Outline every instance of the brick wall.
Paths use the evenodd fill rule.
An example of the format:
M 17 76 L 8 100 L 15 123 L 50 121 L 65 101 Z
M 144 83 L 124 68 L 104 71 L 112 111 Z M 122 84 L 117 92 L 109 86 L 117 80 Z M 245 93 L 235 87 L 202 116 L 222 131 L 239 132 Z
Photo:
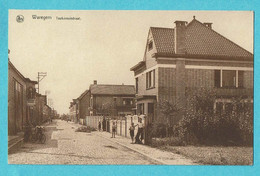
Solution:
M 243 84 L 245 88 L 253 88 L 254 79 L 253 72 L 254 71 L 244 71 L 244 73 Z
M 158 76 L 159 80 L 158 81 L 159 85 L 158 92 L 158 101 L 161 102 L 164 100 L 167 100 L 171 102 L 175 102 L 176 90 L 175 78 L 176 76 L 176 69 L 172 68 L 159 68 L 159 72 Z
M 185 77 L 186 87 L 205 87 L 210 88 L 214 87 L 214 70 L 210 70 L 194 69 L 186 69 L 185 73 Z
M 138 95 L 157 95 L 158 93 L 158 85 L 159 87 L 158 82 L 158 69 L 155 69 L 155 88 L 149 89 L 147 91 L 146 86 L 146 73 L 141 74 L 138 78 Z
M 80 99 L 79 104 L 79 118 L 83 119 L 90 115 L 90 112 L 88 108 L 90 107 L 90 94 L 89 92 L 86 94 Z

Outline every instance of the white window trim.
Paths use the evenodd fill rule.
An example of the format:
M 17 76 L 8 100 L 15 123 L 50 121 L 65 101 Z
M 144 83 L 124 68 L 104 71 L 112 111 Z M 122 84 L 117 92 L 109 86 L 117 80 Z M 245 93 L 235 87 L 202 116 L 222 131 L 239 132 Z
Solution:
M 199 69 L 216 70 L 236 70 L 240 71 L 238 70 L 245 71 L 253 71 L 253 67 L 237 67 L 221 66 L 209 66 L 193 65 L 185 65 L 185 69 Z M 140 73 L 134 77 L 137 78 L 140 76 L 145 74 L 150 71 L 154 69 L 161 68 L 176 68 L 176 65 L 174 64 L 158 64 L 154 66 L 149 68 L 141 73 Z
M 251 67 L 237 67 L 221 66 L 209 66 L 193 65 L 185 65 L 185 68 L 188 69 L 202 69 L 217 70 L 236 70 L 249 71 L 253 71 L 253 68 Z
M 221 68 L 220 73 L 220 86 L 222 89 L 223 85 L 223 71 Z M 235 87 L 238 88 L 238 71 L 240 70 L 235 70 L 236 71 L 236 76 L 235 85 L 236 83 Z M 235 71 L 233 70 L 231 70 L 231 71 Z
M 159 68 L 176 68 L 176 65 L 172 64 L 173 65 L 167 64 L 158 64 L 154 66 L 149 68 L 141 73 L 140 73 L 134 77 L 137 78 L 142 75 L 146 74 L 146 73 L 156 69 Z

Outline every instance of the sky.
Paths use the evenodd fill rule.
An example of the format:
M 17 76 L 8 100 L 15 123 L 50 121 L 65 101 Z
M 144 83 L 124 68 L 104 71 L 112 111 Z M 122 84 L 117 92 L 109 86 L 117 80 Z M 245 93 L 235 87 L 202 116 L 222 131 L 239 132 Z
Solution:
M 14 65 L 24 76 L 36 81 L 38 72 L 47 72 L 47 76 L 40 82 L 40 94 L 48 93 L 48 99 L 52 99 L 53 106 L 60 114 L 69 112 L 69 105 L 72 100 L 78 98 L 93 82 L 93 80 L 97 80 L 98 84 L 117 84 L 134 85 L 134 74 L 129 69 L 142 60 L 144 54 L 148 32 L 150 27 L 161 27 L 174 28 L 174 21 L 178 20 L 190 22 L 196 15 L 196 19 L 201 22 L 209 22 L 213 23 L 212 28 L 219 33 L 252 53 L 253 53 L 253 11 L 81 11 L 74 11 L 32 10 L 9 10 L 9 36 L 8 43 L 10 51 L 9 58 Z M 33 19 L 31 15 L 42 16 L 47 16 L 53 19 Z M 81 18 L 78 20 L 57 20 L 63 17 L 70 17 Z M 18 15 L 23 15 L 24 19 L 23 23 L 18 23 L 16 19 Z

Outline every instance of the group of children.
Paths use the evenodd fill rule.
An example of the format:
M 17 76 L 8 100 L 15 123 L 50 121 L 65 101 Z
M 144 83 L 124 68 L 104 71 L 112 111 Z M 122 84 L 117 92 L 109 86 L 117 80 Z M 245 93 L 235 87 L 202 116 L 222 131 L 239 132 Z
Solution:
M 132 144 L 134 143 L 143 144 L 143 142 L 142 142 L 144 138 L 144 124 L 142 122 L 142 118 L 139 118 L 138 120 L 138 124 L 134 125 L 134 123 L 132 123 L 129 129 L 131 138 L 132 140 Z M 116 128 L 116 124 L 117 123 L 113 122 L 112 127 L 112 137 L 110 138 L 115 138 Z M 134 137 L 135 133 L 134 135 L 135 127 L 138 126 L 138 130 L 136 136 Z M 101 123 L 100 121 L 98 125 L 99 131 L 101 131 Z
M 132 123 L 129 129 L 131 138 L 132 140 L 132 144 L 135 143 L 139 144 L 143 144 L 143 142 L 142 142 L 144 138 L 144 124 L 142 122 L 142 118 L 139 118 L 139 120 L 138 124 L 134 125 L 134 123 Z M 114 121 L 112 127 L 112 138 L 115 138 L 116 129 L 116 125 Z M 135 127 L 138 126 L 138 130 L 134 141 L 134 137 L 135 133 L 134 135 Z

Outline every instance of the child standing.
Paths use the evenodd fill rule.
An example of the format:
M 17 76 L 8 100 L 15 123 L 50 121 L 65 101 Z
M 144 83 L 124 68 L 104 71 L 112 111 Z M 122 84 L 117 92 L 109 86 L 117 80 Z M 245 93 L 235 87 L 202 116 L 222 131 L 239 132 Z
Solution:
M 115 122 L 113 122 L 112 129 L 112 137 L 110 138 L 115 138 L 116 126 Z
M 130 134 L 132 141 L 132 145 L 134 142 L 134 132 L 135 128 L 134 123 L 132 123 L 129 129 L 130 130 Z
M 101 122 L 99 120 L 98 126 L 98 130 L 101 131 Z

